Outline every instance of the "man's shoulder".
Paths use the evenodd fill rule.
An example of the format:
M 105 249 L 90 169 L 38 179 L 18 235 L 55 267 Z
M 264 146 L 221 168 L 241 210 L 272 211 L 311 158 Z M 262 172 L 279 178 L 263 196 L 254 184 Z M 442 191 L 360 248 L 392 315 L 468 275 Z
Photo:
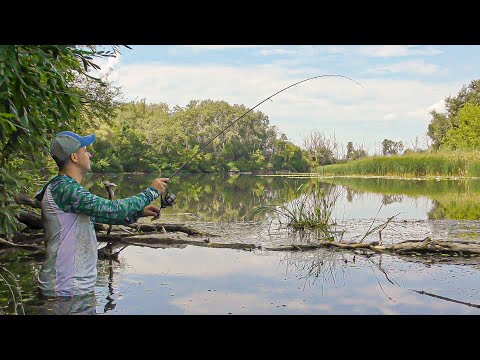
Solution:
M 52 184 L 57 185 L 61 185 L 74 184 L 78 185 L 78 184 L 75 180 L 70 177 L 66 175 L 58 175 L 52 179 Z
M 66 189 L 68 189 L 72 191 L 76 190 L 81 187 L 76 181 L 68 176 L 64 175 L 58 175 L 51 181 L 50 188 L 52 192 L 62 192 Z
M 56 176 L 52 178 L 44 185 L 43 184 L 42 188 L 36 193 L 35 198 L 41 202 L 48 187 L 51 191 L 58 191 L 58 189 L 62 188 L 62 185 L 69 184 L 69 182 L 74 180 L 68 177 L 69 176 L 61 175 L 56 175 Z

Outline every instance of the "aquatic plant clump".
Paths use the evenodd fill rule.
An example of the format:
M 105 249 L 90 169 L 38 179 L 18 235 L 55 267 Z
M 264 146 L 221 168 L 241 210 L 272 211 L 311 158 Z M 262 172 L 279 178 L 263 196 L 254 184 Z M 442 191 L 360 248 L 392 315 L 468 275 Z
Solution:
M 262 212 L 271 213 L 276 221 L 280 224 L 296 230 L 304 230 L 308 229 L 315 230 L 321 234 L 325 239 L 332 240 L 339 240 L 334 237 L 343 234 L 343 232 L 337 232 L 335 228 L 337 224 L 333 216 L 333 213 L 337 200 L 341 194 L 340 188 L 332 184 L 328 184 L 317 182 L 306 184 L 302 184 L 296 191 L 298 197 L 288 202 L 281 205 L 264 205 L 254 208 L 250 213 L 255 214 Z

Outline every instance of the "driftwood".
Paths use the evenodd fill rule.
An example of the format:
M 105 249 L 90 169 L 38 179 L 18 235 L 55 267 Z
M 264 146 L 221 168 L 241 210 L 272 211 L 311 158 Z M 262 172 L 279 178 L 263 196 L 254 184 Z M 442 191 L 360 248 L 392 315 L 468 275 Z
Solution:
M 34 198 L 32 198 L 27 195 L 23 193 L 20 193 L 14 198 L 16 203 L 20 205 L 27 205 L 34 208 L 41 208 L 41 202 L 37 200 Z
M 376 252 L 393 252 L 399 254 L 416 254 L 420 255 L 433 254 L 445 254 L 461 256 L 468 255 L 476 256 L 480 255 L 480 244 L 464 241 L 448 241 L 432 240 L 429 236 L 422 240 L 410 240 L 394 244 L 386 245 L 382 245 L 378 242 L 364 243 L 345 243 L 330 241 L 320 241 L 314 244 L 297 244 L 283 245 L 276 247 L 266 247 L 265 250 L 278 251 L 282 251 L 309 250 L 322 247 L 325 248 L 336 248 L 353 250 L 358 249 L 370 250 Z
M 131 245 L 146 246 L 155 248 L 160 247 L 178 245 L 191 245 L 216 248 L 226 248 L 248 250 L 259 248 L 260 247 L 254 244 L 238 243 L 231 243 L 211 242 L 209 237 L 203 237 L 189 236 L 188 234 L 181 232 L 177 232 L 173 233 L 154 233 L 134 235 L 130 234 L 115 234 L 113 235 L 97 234 L 97 240 L 100 242 L 108 242 L 114 244 L 118 242 Z
M 25 211 L 20 211 L 17 217 L 17 218 L 20 222 L 25 224 L 28 228 L 33 229 L 43 229 L 43 226 L 41 220 L 41 215 L 38 214 L 32 211 L 27 210 Z
M 44 249 L 40 246 L 32 244 L 24 244 L 14 243 L 6 240 L 2 238 L 0 238 L 0 245 L 2 245 L 12 247 L 24 248 L 30 250 L 42 250 Z
M 214 237 L 219 235 L 203 233 L 199 231 L 181 224 L 169 223 L 158 223 L 153 223 L 148 224 L 140 223 L 136 223 L 128 226 L 134 229 L 144 232 L 165 231 L 175 232 L 177 231 L 185 233 L 191 236 L 203 236 Z

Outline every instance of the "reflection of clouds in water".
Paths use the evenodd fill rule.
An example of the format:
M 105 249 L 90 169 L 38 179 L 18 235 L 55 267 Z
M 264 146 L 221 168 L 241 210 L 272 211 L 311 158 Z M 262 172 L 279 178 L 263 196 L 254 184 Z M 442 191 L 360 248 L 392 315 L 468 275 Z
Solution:
M 206 278 L 213 277 L 227 277 L 233 274 L 240 273 L 243 275 L 268 274 L 275 273 L 275 268 L 278 263 L 278 254 L 257 251 L 253 252 L 225 249 L 200 249 L 194 246 L 190 246 L 180 250 L 172 249 L 149 249 L 139 254 L 135 251 L 135 247 L 127 247 L 120 255 L 120 257 L 126 257 L 132 272 L 139 274 L 176 274 L 181 270 L 181 275 Z M 209 259 L 213 260 L 206 262 L 204 256 L 196 257 L 195 252 L 204 250 L 209 252 Z
M 372 304 L 376 304 L 376 309 L 383 314 L 475 314 L 480 314 L 479 309 L 460 304 L 455 303 L 440 299 L 418 294 L 406 288 L 391 286 L 385 288 L 386 293 L 396 301 L 382 302 L 377 298 L 382 295 L 372 286 L 370 287 L 363 287 L 358 290 L 358 296 L 351 299 L 342 299 L 343 302 L 354 308 L 363 309 L 364 312 Z
M 259 294 L 247 294 L 231 292 L 231 293 L 215 291 L 217 292 L 200 292 L 192 294 L 191 296 L 175 299 L 172 303 L 182 309 L 185 314 L 226 314 L 230 313 L 235 314 L 265 314 L 275 312 L 280 312 L 327 313 L 332 312 L 332 307 L 327 304 L 310 304 L 297 300 L 279 300 L 279 298 L 264 296 L 267 293 Z
M 115 290 L 115 300 L 120 300 L 120 291 L 123 297 L 113 313 L 141 313 L 250 314 L 297 314 L 403 314 L 480 313 L 477 309 L 415 293 L 407 289 L 423 290 L 466 302 L 477 302 L 471 289 L 476 289 L 480 271 L 471 268 L 440 265 L 426 265 L 401 259 L 395 256 L 376 254 L 367 259 L 361 252 L 337 251 L 322 249 L 303 252 L 274 252 L 203 248 L 192 246 L 181 249 L 154 249 L 130 246 L 120 254 L 126 265 L 117 275 L 128 277 L 117 279 L 120 288 Z M 451 274 L 462 276 L 470 269 L 470 276 L 460 278 L 461 282 L 456 281 Z M 390 283 L 379 268 L 380 265 L 395 284 Z M 357 257 L 353 264 L 353 256 Z

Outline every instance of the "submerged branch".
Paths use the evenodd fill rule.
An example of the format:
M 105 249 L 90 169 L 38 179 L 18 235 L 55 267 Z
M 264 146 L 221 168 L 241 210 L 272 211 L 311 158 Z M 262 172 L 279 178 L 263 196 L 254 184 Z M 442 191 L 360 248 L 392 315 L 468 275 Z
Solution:
M 444 300 L 469 306 L 471 307 L 480 308 L 480 305 L 466 302 L 464 302 L 446 297 L 445 297 L 431 293 L 426 292 L 422 290 L 421 291 L 412 289 L 408 289 L 422 295 L 425 295 L 437 298 Z

